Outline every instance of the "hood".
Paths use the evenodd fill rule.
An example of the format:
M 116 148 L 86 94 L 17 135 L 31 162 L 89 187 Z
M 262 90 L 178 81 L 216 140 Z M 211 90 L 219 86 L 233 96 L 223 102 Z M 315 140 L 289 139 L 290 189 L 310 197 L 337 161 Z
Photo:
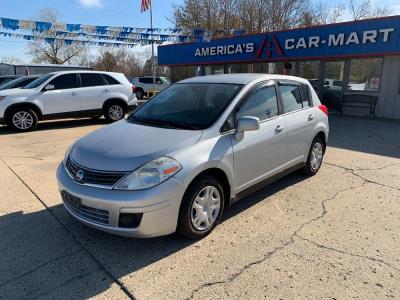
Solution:
M 37 92 L 35 89 L 24 89 L 16 88 L 12 89 L 0 90 L 0 96 L 20 96 L 24 97 L 25 96 L 29 96 Z
M 203 131 L 198 131 L 174 129 L 170 129 L 146 126 L 132 123 L 123 120 L 97 130 L 77 141 L 70 154 L 73 160 L 80 165 L 89 169 L 109 171 L 132 171 L 152 160 L 168 154 L 179 149 L 193 145 L 200 139 Z

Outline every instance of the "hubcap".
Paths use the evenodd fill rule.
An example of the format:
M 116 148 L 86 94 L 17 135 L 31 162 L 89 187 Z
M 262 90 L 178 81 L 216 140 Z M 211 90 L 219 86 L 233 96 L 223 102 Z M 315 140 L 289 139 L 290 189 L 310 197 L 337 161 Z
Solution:
M 206 186 L 198 193 L 193 202 L 191 212 L 191 221 L 193 226 L 196 230 L 203 231 L 208 229 L 213 226 L 219 214 L 221 207 L 221 197 L 220 193 L 216 187 L 212 186 Z
M 33 121 L 33 116 L 29 113 L 25 111 L 21 111 L 14 114 L 12 119 L 13 125 L 17 128 L 22 130 L 27 129 L 28 129 L 33 125 L 34 119 Z
M 311 153 L 311 167 L 313 171 L 317 170 L 320 166 L 322 162 L 323 152 L 323 148 L 321 144 L 322 143 L 316 142 L 318 143 L 315 143 Z
M 110 107 L 109 111 L 109 115 L 112 120 L 118 120 L 122 119 L 123 115 L 123 111 L 121 107 L 117 105 L 114 105 Z

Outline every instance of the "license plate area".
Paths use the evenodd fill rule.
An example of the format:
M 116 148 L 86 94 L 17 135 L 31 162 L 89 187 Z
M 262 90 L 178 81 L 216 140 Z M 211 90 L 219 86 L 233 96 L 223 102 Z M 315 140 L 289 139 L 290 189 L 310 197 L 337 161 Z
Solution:
M 65 191 L 62 191 L 61 193 L 62 199 L 64 202 L 73 208 L 80 210 L 82 206 L 81 201 L 81 199 L 77 197 L 72 195 Z

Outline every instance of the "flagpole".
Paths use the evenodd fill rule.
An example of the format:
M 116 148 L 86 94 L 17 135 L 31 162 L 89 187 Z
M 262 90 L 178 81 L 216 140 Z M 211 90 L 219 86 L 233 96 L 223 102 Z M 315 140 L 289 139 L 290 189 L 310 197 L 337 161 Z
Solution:
M 152 51 L 152 67 L 153 85 L 153 95 L 155 94 L 156 90 L 156 85 L 155 78 L 156 74 L 155 69 L 155 65 L 154 48 L 154 44 L 153 35 L 152 35 L 151 34 L 152 40 L 151 39 Z M 150 21 L 151 33 L 153 34 L 153 22 L 152 7 L 152 0 L 150 3 Z

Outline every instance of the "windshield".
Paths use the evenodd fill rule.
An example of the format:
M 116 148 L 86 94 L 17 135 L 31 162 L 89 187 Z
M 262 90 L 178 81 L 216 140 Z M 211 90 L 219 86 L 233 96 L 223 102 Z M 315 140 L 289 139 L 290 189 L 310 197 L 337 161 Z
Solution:
M 22 76 L 21 78 L 15 79 L 4 84 L 0 86 L 1 91 L 2 90 L 15 88 L 14 87 L 19 84 L 20 82 L 25 80 Z
M 162 127 L 167 128 L 176 128 L 196 130 L 205 129 L 212 125 L 241 89 L 242 85 L 234 84 L 215 84 L 183 83 L 181 84 L 176 84 L 166 89 L 159 94 L 155 96 L 131 115 L 128 119 L 128 121 L 145 125 Z
M 29 84 L 22 88 L 23 89 L 31 89 L 39 87 L 42 84 L 53 76 L 55 75 L 53 74 L 47 74 L 38 78 Z

